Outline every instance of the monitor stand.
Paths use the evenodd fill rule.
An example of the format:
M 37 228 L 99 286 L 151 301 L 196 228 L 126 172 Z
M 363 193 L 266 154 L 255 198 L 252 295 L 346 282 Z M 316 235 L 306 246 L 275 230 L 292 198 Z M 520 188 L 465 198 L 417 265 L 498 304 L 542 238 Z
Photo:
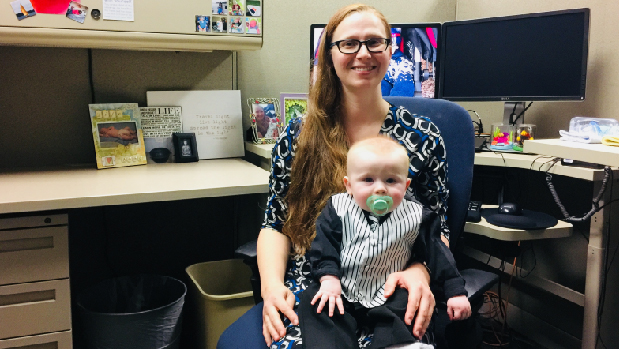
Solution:
M 504 102 L 504 109 L 503 124 L 506 125 L 515 125 L 513 126 L 519 125 L 523 123 L 523 116 L 516 121 L 516 123 L 514 119 L 525 109 L 525 102 Z M 514 110 L 514 116 L 512 115 Z

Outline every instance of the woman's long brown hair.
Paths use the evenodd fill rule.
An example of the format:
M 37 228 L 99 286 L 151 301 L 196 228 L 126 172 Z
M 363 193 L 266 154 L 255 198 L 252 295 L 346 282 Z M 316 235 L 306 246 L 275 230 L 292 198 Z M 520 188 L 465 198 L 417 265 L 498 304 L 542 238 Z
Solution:
M 283 233 L 290 238 L 296 253 L 305 254 L 315 236 L 315 221 L 331 195 L 345 191 L 343 178 L 346 174 L 346 156 L 349 145 L 344 126 L 342 105 L 343 91 L 342 86 L 331 61 L 330 46 L 335 29 L 348 16 L 357 12 L 372 12 L 384 23 L 388 36 L 391 32 L 389 24 L 383 15 L 371 6 L 357 4 L 344 7 L 334 14 L 324 30 L 318 52 L 317 78 L 310 89 L 307 114 L 304 119 L 302 130 L 297 140 L 296 153 L 292 165 L 290 186 L 286 198 L 288 209 L 287 218 L 283 227 Z

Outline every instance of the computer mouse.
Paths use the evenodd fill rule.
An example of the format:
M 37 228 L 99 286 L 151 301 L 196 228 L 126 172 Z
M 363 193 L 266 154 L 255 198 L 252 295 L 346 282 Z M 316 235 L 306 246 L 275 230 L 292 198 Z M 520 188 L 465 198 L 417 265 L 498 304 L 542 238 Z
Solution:
M 505 202 L 500 205 L 499 204 L 498 213 L 503 214 L 509 215 L 513 215 L 517 216 L 522 214 L 523 213 L 521 208 L 518 204 L 514 203 Z

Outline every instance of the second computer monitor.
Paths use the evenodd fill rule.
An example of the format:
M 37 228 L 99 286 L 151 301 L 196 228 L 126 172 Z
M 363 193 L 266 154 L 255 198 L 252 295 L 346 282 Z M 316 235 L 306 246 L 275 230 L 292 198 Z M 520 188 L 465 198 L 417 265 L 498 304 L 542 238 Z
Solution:
M 381 87 L 383 96 L 414 96 L 430 98 L 436 98 L 437 90 L 435 80 L 439 71 L 439 54 L 441 35 L 441 23 L 425 23 L 423 24 L 392 24 L 391 36 L 392 44 L 392 58 L 386 74 L 382 82 Z M 311 38 L 310 42 L 311 58 L 316 66 L 317 48 L 321 40 L 324 24 L 312 24 L 310 34 Z

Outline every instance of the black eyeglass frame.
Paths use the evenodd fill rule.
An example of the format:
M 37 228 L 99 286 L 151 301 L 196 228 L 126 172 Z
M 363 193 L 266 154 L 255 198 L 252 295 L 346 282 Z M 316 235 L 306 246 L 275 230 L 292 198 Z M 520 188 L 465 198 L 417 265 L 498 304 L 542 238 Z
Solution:
M 336 46 L 341 53 L 346 54 L 357 54 L 363 45 L 365 45 L 368 52 L 375 53 L 377 53 L 385 51 L 391 46 L 391 38 L 387 39 L 388 38 L 370 38 L 372 39 L 363 40 L 351 39 L 347 39 L 336 41 L 330 44 L 329 48 L 331 49 L 332 47 Z M 345 41 L 357 41 L 359 44 L 357 50 L 354 52 L 348 52 L 346 53 L 341 51 L 339 44 Z M 387 47 L 383 50 L 373 51 L 368 47 L 368 43 L 369 41 L 373 41 L 375 40 L 385 40 L 386 46 Z

